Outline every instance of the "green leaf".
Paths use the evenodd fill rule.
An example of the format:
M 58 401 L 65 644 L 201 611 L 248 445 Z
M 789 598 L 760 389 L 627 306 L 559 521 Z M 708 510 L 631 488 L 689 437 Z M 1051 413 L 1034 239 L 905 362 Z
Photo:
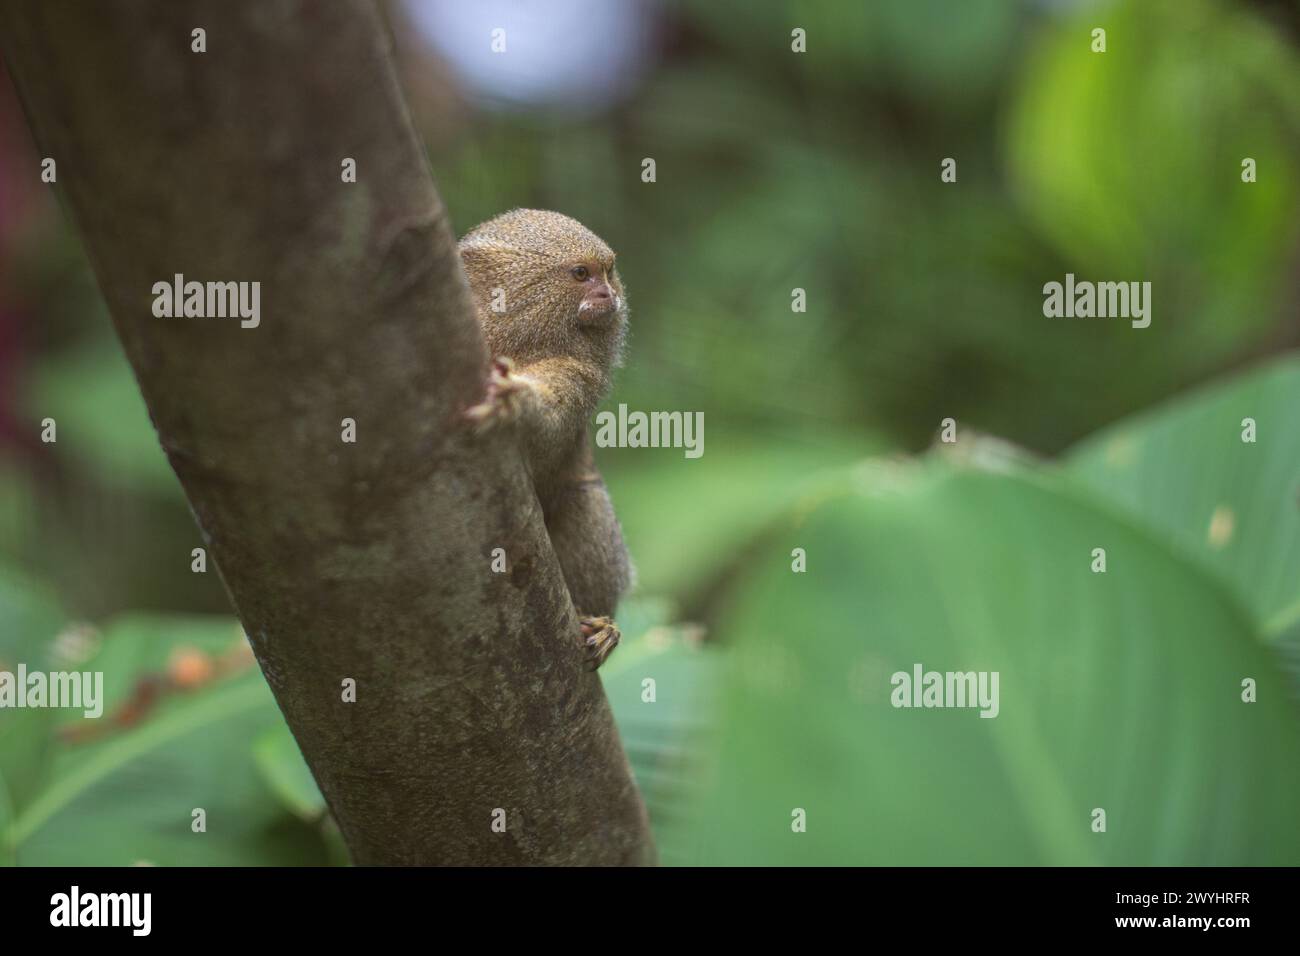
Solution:
M 11 822 L 6 841 L 23 865 L 126 865 L 140 861 L 163 865 L 282 865 L 326 862 L 326 849 L 318 830 L 292 818 L 260 776 L 248 742 L 284 722 L 258 669 L 250 664 L 241 671 L 189 692 L 171 691 L 132 727 L 106 725 L 103 733 L 87 742 L 56 744 L 54 768 L 44 788 Z M 205 653 L 229 652 L 241 633 L 233 618 L 167 618 L 141 615 L 124 618 L 106 630 L 99 655 L 78 668 L 104 673 L 105 723 L 147 675 L 157 677 L 174 651 L 182 648 Z M 206 814 L 206 832 L 191 832 L 192 812 L 200 807 Z M 63 728 L 91 721 L 78 715 L 61 715 Z
M 1082 443 L 1067 456 L 1069 474 L 1175 543 L 1181 550 L 1231 584 L 1254 613 L 1266 637 L 1273 639 L 1300 622 L 1300 431 L 1295 428 L 1295 412 L 1300 406 L 1300 356 L 1293 355 L 1121 423 Z M 1256 442 L 1242 442 L 1243 419 L 1256 422 Z
M 683 828 L 695 862 L 741 864 L 967 864 L 1080 865 L 1297 864 L 1300 854 L 1300 732 L 1282 676 L 1240 604 L 1209 576 L 1136 527 L 1098 508 L 1060 483 L 1004 463 L 995 474 L 932 458 L 916 465 L 877 464 L 863 469 L 856 483 L 811 502 L 742 584 L 736 607 L 719 632 L 734 648 L 727 670 L 714 781 Z M 893 675 L 919 665 L 937 672 L 998 672 L 998 714 L 986 720 L 973 708 L 903 708 L 892 706 Z M 807 549 L 807 573 L 791 572 L 791 548 Z M 1091 573 L 1092 548 L 1107 550 L 1108 572 Z M 1243 703 L 1241 680 L 1258 681 L 1258 703 Z M 807 832 L 792 832 L 794 808 L 807 811 Z M 1106 833 L 1092 832 L 1094 807 L 1107 814 Z
M 712 724 L 711 704 L 725 651 L 701 644 L 698 628 L 671 624 L 672 606 L 662 599 L 641 598 L 627 601 L 620 610 L 618 622 L 628 636 L 600 670 L 605 691 L 658 840 L 661 860 L 673 863 L 675 850 L 667 824 L 681 814 L 681 807 L 692 795 L 691 782 L 709 743 L 708 727 Z M 654 700 L 647 700 L 646 679 L 654 680 Z
M 289 810 L 304 821 L 318 821 L 327 811 L 326 803 L 292 734 L 286 725 L 280 725 L 263 732 L 254 743 L 254 753 L 257 765 L 266 783 Z
M 45 671 L 53 659 L 54 641 L 65 622 L 65 617 L 54 596 L 19 572 L 0 565 L 0 670 L 16 674 L 19 664 L 26 665 L 29 671 Z M 45 708 L 0 708 L 0 790 L 0 801 L 6 801 L 12 811 L 22 807 L 40 787 L 48 768 L 50 730 L 55 713 Z

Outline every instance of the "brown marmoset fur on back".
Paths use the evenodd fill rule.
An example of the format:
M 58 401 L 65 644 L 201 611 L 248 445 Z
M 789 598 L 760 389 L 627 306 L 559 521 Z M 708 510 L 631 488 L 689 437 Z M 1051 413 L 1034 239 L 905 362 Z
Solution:
M 577 221 L 555 212 L 516 208 L 478 226 L 463 238 L 458 246 L 493 362 L 486 400 L 465 413 L 479 430 L 514 425 L 575 608 L 593 667 L 598 667 L 618 643 L 619 631 L 612 619 L 619 598 L 630 583 L 631 565 L 606 487 L 593 462 L 587 424 L 609 388 L 612 370 L 619 363 L 627 321 L 626 301 L 611 248 Z

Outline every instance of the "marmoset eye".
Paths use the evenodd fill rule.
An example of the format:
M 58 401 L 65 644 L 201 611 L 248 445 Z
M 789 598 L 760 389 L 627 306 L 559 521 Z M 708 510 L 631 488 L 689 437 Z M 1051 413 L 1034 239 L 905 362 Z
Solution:
M 585 281 L 589 276 L 589 270 L 584 266 L 577 266 L 570 271 L 577 281 Z

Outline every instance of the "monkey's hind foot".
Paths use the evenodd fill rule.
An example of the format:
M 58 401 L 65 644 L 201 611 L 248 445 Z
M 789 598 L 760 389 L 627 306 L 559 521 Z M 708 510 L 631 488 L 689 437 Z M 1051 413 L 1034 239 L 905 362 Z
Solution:
M 580 629 L 586 646 L 588 661 L 588 669 L 595 670 L 601 666 L 605 660 L 619 644 L 621 637 L 620 631 L 612 619 L 606 616 L 584 617 L 579 618 Z
M 489 373 L 486 398 L 482 402 L 467 409 L 464 414 L 477 433 L 482 433 L 501 425 L 508 424 L 519 419 L 523 411 L 525 401 L 531 386 L 528 381 L 514 374 L 513 362 L 504 356 L 493 359 Z

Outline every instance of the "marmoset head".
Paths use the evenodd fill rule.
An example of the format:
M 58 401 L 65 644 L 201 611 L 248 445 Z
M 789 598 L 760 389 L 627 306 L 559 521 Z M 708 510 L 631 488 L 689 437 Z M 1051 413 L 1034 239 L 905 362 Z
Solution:
M 483 328 L 495 353 L 513 357 L 519 354 L 573 354 L 613 362 L 616 358 L 627 316 L 623 286 L 615 268 L 615 254 L 599 237 L 572 218 L 550 211 L 515 209 L 475 227 L 460 242 L 459 249 Z

